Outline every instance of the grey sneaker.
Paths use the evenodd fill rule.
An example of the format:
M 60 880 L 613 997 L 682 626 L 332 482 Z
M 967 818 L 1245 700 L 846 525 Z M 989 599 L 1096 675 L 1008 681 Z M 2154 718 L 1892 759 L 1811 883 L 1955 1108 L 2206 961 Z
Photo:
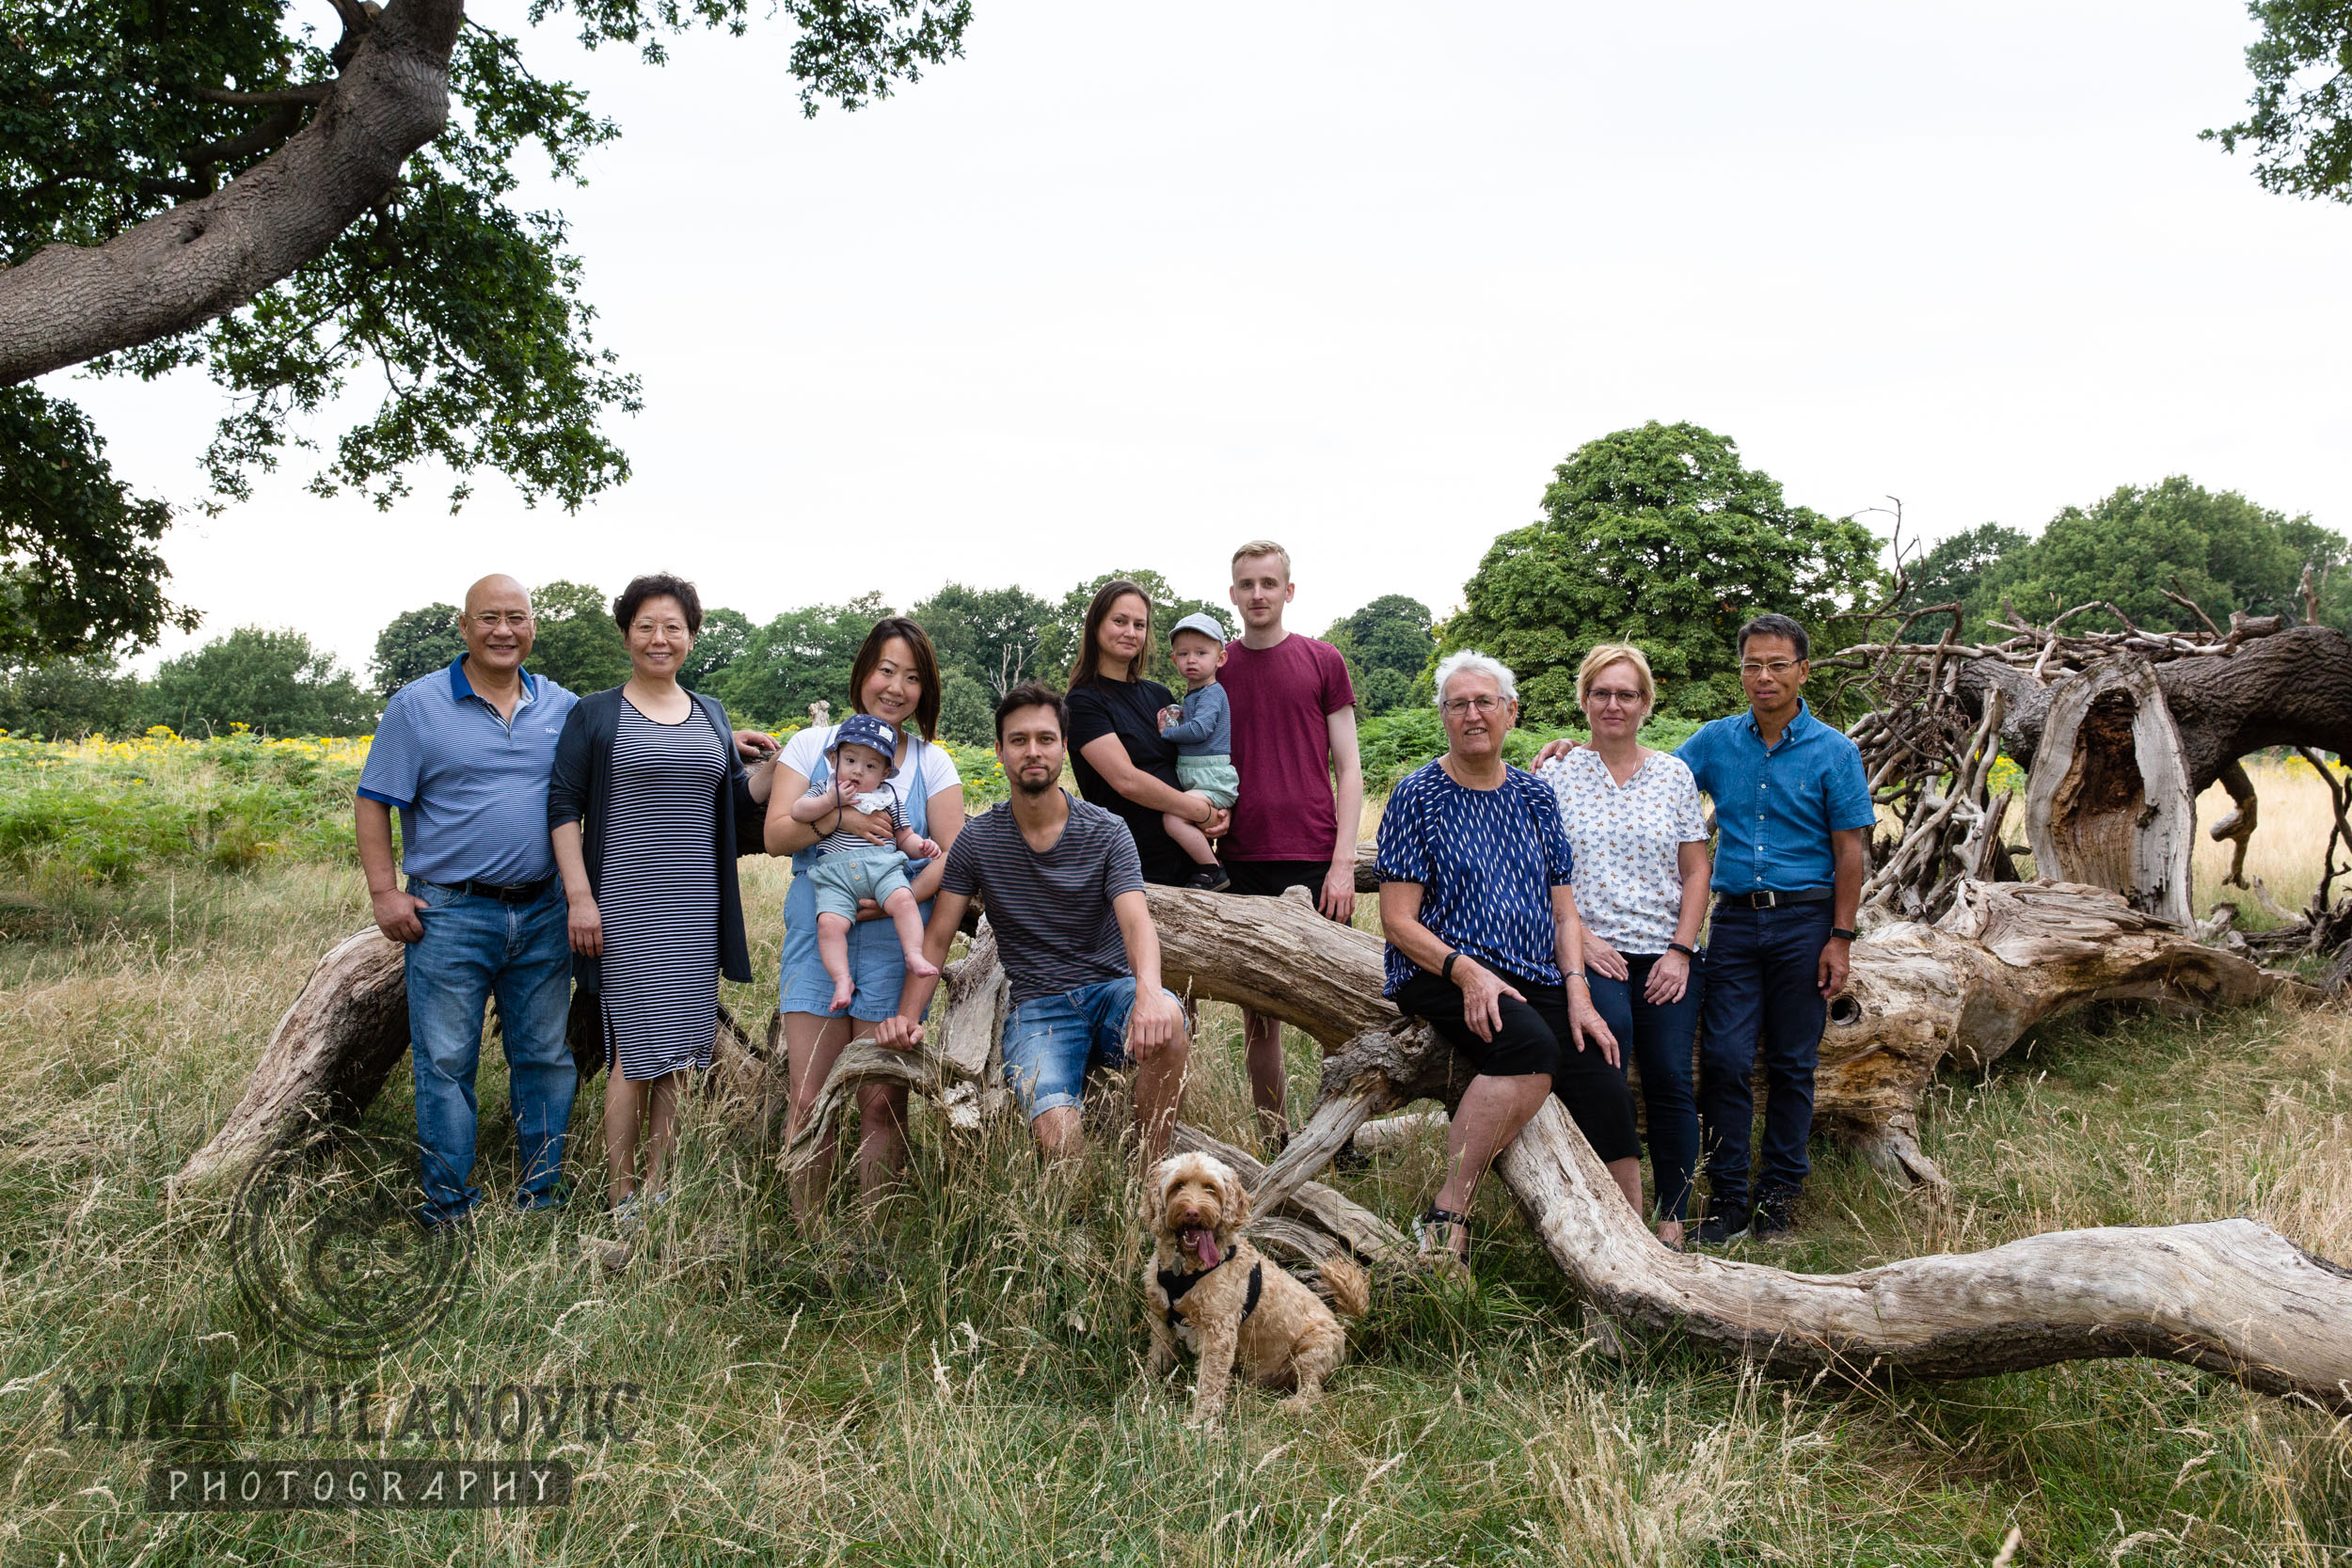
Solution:
M 643 1220 L 643 1214 L 637 1195 L 632 1192 L 611 1208 L 609 1214 L 615 1234 L 628 1235 L 639 1228 Z

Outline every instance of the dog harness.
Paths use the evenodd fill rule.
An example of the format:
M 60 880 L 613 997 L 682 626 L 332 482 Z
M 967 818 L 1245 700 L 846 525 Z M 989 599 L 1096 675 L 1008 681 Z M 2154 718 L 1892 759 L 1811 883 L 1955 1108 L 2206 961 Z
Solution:
M 1171 1330 L 1186 1326 L 1175 1307 L 1184 1293 L 1223 1265 L 1221 1261 L 1217 1264 L 1197 1273 L 1181 1273 L 1161 1269 L 1156 1272 L 1157 1282 L 1168 1298 L 1167 1320 Z M 1263 1287 L 1263 1261 L 1253 1265 L 1241 1317 L 1245 1322 L 1259 1303 Z

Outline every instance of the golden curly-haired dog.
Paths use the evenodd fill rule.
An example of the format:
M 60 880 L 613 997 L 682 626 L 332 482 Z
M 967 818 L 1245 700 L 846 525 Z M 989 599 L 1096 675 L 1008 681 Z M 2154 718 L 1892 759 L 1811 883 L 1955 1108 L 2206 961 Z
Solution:
M 1192 1421 L 1211 1424 L 1222 1416 L 1234 1366 L 1263 1386 L 1295 1390 L 1283 1408 L 1296 1410 L 1311 1405 L 1344 1355 L 1344 1333 L 1333 1310 L 1310 1288 L 1263 1258 L 1240 1232 L 1249 1217 L 1248 1193 L 1232 1167 L 1206 1154 L 1185 1152 L 1162 1161 L 1146 1179 L 1141 1218 L 1155 1245 L 1144 1277 L 1152 1376 L 1163 1377 L 1177 1364 L 1179 1343 L 1195 1350 L 1200 1359 Z M 1323 1262 L 1319 1274 L 1340 1313 L 1359 1318 L 1369 1308 L 1368 1280 L 1359 1267 L 1343 1258 Z

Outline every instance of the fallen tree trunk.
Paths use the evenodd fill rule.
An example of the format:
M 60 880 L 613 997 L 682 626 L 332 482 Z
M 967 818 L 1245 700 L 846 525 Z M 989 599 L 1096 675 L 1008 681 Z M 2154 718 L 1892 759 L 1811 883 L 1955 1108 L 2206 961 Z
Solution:
M 315 1117 L 347 1119 L 365 1108 L 409 1050 L 404 946 L 370 927 L 340 942 L 322 958 L 279 1022 L 253 1070 L 240 1101 L 210 1140 L 190 1158 L 169 1184 L 172 1193 L 233 1183 Z
M 1934 926 L 1905 922 L 1880 927 L 1853 945 L 1848 991 L 1832 1004 L 1816 1079 L 1816 1126 L 1849 1143 L 1884 1172 L 1942 1188 L 1943 1176 L 1917 1146 L 1917 1105 L 1945 1058 L 1975 1070 L 2000 1057 L 2034 1022 L 2094 1001 L 2137 1000 L 2188 1006 L 2235 1006 L 2286 991 L 2312 994 L 2292 979 L 2210 947 L 2101 889 L 2062 884 L 1971 882 L 1963 885 L 1947 915 Z M 1241 995 L 1322 1040 L 1360 1042 L 1362 1053 L 1406 1055 L 1415 1049 L 1392 1006 L 1381 995 L 1381 944 L 1375 937 L 1322 919 L 1304 895 L 1248 901 L 1155 887 L 1149 892 L 1168 985 L 1225 1001 Z M 1345 1132 L 1311 1127 L 1296 1133 L 1277 1169 L 1312 1159 L 1310 1174 L 1348 1140 Z M 1368 1086 L 1326 1084 L 1325 1099 L 1360 1097 L 1366 1119 L 1388 1103 Z M 1285 972 L 1310 945 L 1326 971 L 1313 987 L 1295 985 Z M 1332 1011 L 1317 1012 L 1333 994 L 1343 999 Z M 1447 1098 L 1441 1084 L 1427 1097 Z

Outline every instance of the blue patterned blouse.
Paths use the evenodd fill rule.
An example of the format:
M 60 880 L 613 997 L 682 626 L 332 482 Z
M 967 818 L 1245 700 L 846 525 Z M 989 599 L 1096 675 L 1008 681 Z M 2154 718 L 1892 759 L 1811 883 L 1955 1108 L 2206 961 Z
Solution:
M 1415 881 L 1425 889 L 1418 919 L 1431 932 L 1482 963 L 1525 979 L 1553 986 L 1565 984 L 1559 968 L 1549 890 L 1572 880 L 1573 856 L 1549 786 L 1518 768 L 1507 768 L 1502 784 L 1492 791 L 1465 788 L 1433 760 L 1398 784 L 1384 811 L 1377 836 L 1377 872 L 1383 881 Z M 1422 970 L 1391 942 L 1386 951 L 1384 993 L 1392 996 Z

